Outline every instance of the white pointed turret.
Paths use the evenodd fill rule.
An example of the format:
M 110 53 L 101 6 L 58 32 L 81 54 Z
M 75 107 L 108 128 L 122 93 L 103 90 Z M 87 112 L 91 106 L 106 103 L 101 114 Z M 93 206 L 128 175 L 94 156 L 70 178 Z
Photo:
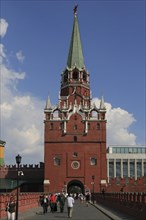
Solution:
M 47 109 L 51 108 L 51 104 L 50 97 L 48 95 L 48 100 L 47 98 L 45 109 Z
M 105 104 L 104 103 L 104 99 L 102 95 L 100 103 L 100 110 L 106 110 Z

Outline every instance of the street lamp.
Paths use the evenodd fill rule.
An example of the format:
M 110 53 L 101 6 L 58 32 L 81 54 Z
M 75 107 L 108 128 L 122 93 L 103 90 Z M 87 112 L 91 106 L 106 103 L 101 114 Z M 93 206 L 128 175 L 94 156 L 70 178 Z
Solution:
M 19 202 L 18 197 L 19 193 L 18 195 L 19 183 L 19 166 L 21 162 L 21 158 L 22 158 L 19 154 L 16 156 L 17 170 L 17 192 L 16 205 L 16 220 L 18 220 L 18 200 Z
M 96 176 L 92 175 L 92 187 L 93 199 L 93 205 L 94 203 L 94 181 L 95 177 Z

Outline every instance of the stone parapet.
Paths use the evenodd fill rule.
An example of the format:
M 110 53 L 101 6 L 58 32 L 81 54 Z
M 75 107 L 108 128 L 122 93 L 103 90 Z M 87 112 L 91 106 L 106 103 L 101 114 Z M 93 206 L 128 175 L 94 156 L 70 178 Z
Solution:
M 95 200 L 97 204 L 104 206 L 105 208 L 117 210 L 120 213 L 125 213 L 131 216 L 133 220 L 134 219 L 138 219 L 140 216 L 140 219 L 144 220 L 146 215 L 146 193 L 135 192 L 131 193 L 129 192 L 107 193 L 107 192 L 103 194 L 101 193 L 96 193 L 94 196 L 94 200 Z
M 20 193 L 19 196 L 19 202 L 18 200 L 19 207 L 19 211 L 20 213 L 30 209 L 33 208 L 38 207 L 39 203 L 39 201 L 40 193 Z M 12 194 L 0 194 L 0 219 L 1 219 L 6 216 L 6 212 L 5 210 L 7 202 L 9 202 L 10 198 L 10 196 L 15 196 L 16 199 L 16 194 L 12 193 L 14 194 L 10 193 Z

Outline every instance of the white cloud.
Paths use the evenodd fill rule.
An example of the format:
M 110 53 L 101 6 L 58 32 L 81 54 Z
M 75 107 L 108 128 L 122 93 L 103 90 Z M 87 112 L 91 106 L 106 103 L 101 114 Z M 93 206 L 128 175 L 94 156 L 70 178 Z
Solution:
M 43 153 L 44 149 L 43 142 L 43 122 L 44 116 L 43 111 L 45 104 L 45 102 L 31 95 L 20 94 L 17 88 L 17 84 L 18 84 L 20 80 L 24 80 L 26 74 L 23 72 L 18 72 L 12 69 L 6 65 L 8 60 L 6 52 L 4 45 L 0 44 L 0 53 L 1 67 L 0 65 L 1 73 L 1 101 L 0 106 L 1 112 L 0 119 L 1 131 L 1 135 L 0 139 L 6 141 L 5 150 L 5 164 L 15 164 L 15 156 L 19 153 L 22 157 L 22 163 L 38 163 L 43 160 Z
M 4 57 L 3 55 L 1 61 L 0 66 L 0 72 L 1 82 L 0 80 L 1 86 L 1 104 L 9 102 L 17 91 L 17 83 L 20 81 L 18 80 L 23 80 L 25 77 L 25 72 L 16 72 L 16 71 L 11 69 L 5 64 L 5 60 L 7 60 L 6 54 L 4 52 Z M 4 50 L 4 46 L 0 48 L 3 48 Z
M 0 36 L 3 37 L 4 37 L 7 31 L 8 25 L 7 21 L 6 20 L 1 18 L 0 21 Z
M 1 103 L 1 126 L 2 130 L 1 135 L 2 133 L 1 139 L 6 141 L 5 152 L 5 163 L 15 163 L 14 159 L 18 152 L 22 156 L 25 163 L 38 163 L 39 161 L 43 161 L 43 114 L 44 102 L 32 96 L 28 95 L 19 95 L 19 92 L 14 90 L 10 85 L 11 83 L 15 84 L 21 77 L 19 77 L 19 73 L 15 74 L 14 75 L 17 77 L 13 77 L 13 71 L 12 72 L 9 69 L 9 73 L 4 75 L 5 79 L 5 83 L 3 87 L 2 94 L 3 100 Z M 6 77 L 11 73 L 12 77 Z
M 131 133 L 130 132 L 129 130 L 131 125 L 136 121 L 132 114 L 127 112 L 126 110 L 119 108 L 121 107 L 113 108 L 112 109 L 112 105 L 109 103 L 104 102 L 107 110 L 106 116 L 107 120 L 107 147 L 110 145 L 135 145 L 136 143 L 136 138 L 135 134 Z M 96 105 L 98 107 L 99 107 L 100 101 L 98 98 L 94 98 L 93 101 Z
M 24 56 L 22 51 L 18 51 L 16 54 L 16 56 L 19 62 L 20 61 L 22 64 L 25 58 L 25 56 Z

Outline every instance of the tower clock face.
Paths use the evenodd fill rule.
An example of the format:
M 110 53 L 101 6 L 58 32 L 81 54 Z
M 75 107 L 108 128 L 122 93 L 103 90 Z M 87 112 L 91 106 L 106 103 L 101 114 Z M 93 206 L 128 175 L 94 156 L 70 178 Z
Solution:
M 74 161 L 71 163 L 71 167 L 74 169 L 79 169 L 80 165 L 80 162 L 78 161 Z

